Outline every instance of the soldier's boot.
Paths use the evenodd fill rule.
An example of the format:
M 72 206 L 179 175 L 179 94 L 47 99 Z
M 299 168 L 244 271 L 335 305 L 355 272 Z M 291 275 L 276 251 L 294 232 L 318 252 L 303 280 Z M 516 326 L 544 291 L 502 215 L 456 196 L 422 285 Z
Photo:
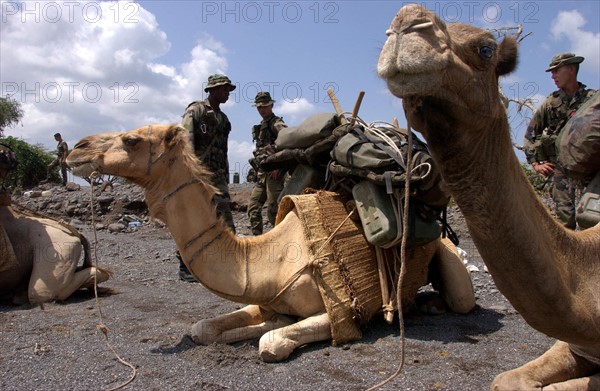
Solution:
M 183 262 L 180 255 L 179 251 L 176 252 L 176 257 L 179 261 L 179 276 L 180 280 L 187 282 L 194 283 L 198 282 L 194 277 L 189 271 L 186 266 Z

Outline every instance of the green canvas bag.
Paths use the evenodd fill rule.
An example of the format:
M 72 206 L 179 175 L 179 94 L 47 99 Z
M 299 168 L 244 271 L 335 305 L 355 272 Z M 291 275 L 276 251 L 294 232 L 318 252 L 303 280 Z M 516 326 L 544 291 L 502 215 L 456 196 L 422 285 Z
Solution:
M 309 117 L 298 126 L 285 128 L 280 131 L 276 139 L 275 144 L 278 151 L 285 149 L 298 148 L 307 148 L 314 144 L 314 143 L 331 135 L 333 130 L 340 124 L 339 116 L 334 113 L 319 113 Z
M 580 179 L 584 180 L 600 170 L 600 91 L 598 91 L 586 101 L 569 120 L 562 129 L 559 134 L 556 141 L 556 145 L 558 152 L 558 161 L 567 171 L 568 175 L 576 179 Z

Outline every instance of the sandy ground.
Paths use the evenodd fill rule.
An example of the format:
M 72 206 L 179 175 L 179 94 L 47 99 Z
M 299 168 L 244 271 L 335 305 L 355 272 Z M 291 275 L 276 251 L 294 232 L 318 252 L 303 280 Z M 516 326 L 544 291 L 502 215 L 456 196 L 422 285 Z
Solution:
M 0 390 L 100 390 L 115 387 L 129 379 L 133 371 L 118 361 L 111 348 L 134 367 L 136 378 L 123 389 L 136 390 L 262 390 L 364 390 L 385 379 L 397 369 L 401 359 L 401 341 L 398 320 L 389 325 L 379 316 L 371 322 L 360 341 L 334 347 L 327 341 L 301 347 L 286 361 L 275 364 L 263 363 L 257 355 L 257 339 L 229 345 L 196 346 L 188 337 L 190 327 L 198 320 L 215 316 L 240 308 L 238 304 L 224 300 L 207 291 L 201 284 L 181 282 L 178 278 L 178 263 L 174 256 L 175 246 L 168 232 L 158 224 L 149 222 L 132 232 L 114 234 L 104 230 L 97 232 L 96 259 L 99 266 L 111 269 L 114 275 L 104 286 L 115 291 L 96 299 L 88 292 L 78 293 L 63 303 L 51 303 L 40 307 L 0 305 L 0 366 L 3 372 L 0 382 Z M 497 373 L 517 367 L 538 356 L 552 345 L 553 340 L 532 329 L 497 290 L 490 276 L 486 273 L 460 218 L 455 216 L 454 227 L 461 236 L 461 247 L 467 251 L 469 263 L 481 269 L 471 275 L 477 298 L 477 308 L 468 315 L 447 314 L 432 316 L 413 310 L 405 315 L 404 366 L 401 375 L 380 389 L 389 390 L 486 390 Z M 247 219 L 243 212 L 235 212 L 239 233 L 248 235 Z M 93 243 L 95 235 L 88 223 L 81 229 Z M 100 323 L 108 326 L 108 344 L 97 327 Z

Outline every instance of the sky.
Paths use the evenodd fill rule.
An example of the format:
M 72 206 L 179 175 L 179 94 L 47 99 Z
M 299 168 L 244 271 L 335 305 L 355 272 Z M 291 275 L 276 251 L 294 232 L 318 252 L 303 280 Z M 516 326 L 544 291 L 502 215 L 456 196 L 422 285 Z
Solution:
M 391 95 L 376 73 L 377 60 L 386 38 L 385 32 L 396 12 L 407 2 L 395 1 L 126 1 L 115 2 L 76 1 L 0 1 L 0 94 L 20 101 L 25 113 L 21 122 L 4 133 L 55 151 L 54 132 L 60 132 L 71 148 L 83 136 L 96 133 L 131 130 L 148 124 L 178 123 L 187 105 L 192 101 L 207 98 L 203 90 L 210 73 L 226 73 L 237 87 L 222 108 L 232 123 L 229 145 L 230 170 L 245 178 L 252 151 L 251 128 L 261 120 L 252 103 L 257 91 L 269 91 L 275 101 L 274 112 L 283 118 L 289 126 L 296 126 L 312 114 L 335 111 L 325 91 L 332 87 L 344 111 L 351 111 L 360 91 L 366 92 L 358 115 L 367 122 L 399 120 L 401 127 L 406 125 L 400 100 Z M 600 1 L 439 1 L 418 3 L 434 11 L 446 22 L 460 22 L 494 30 L 521 25 L 526 36 L 520 46 L 520 61 L 516 72 L 500 79 L 504 93 L 512 99 L 531 99 L 536 108 L 556 87 L 545 70 L 554 54 L 570 51 L 585 57 L 578 79 L 592 89 L 600 87 Z M 520 145 L 531 113 L 512 104 L 508 112 L 513 140 Z

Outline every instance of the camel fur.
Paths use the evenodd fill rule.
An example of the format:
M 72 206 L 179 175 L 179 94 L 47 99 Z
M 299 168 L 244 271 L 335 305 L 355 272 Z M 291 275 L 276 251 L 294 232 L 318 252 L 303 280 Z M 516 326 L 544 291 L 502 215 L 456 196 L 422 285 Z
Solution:
M 109 279 L 110 272 L 93 266 L 90 257 L 88 240 L 72 227 L 47 218 L 40 218 L 16 211 L 10 206 L 5 204 L 0 207 L 1 252 L 3 258 L 0 262 L 0 299 L 10 299 L 15 304 L 39 304 L 56 300 L 61 301 L 65 300 L 79 289 L 93 287 L 95 278 L 98 284 Z M 82 252 L 84 256 L 83 265 L 78 267 Z
M 259 355 L 265 361 L 271 362 L 284 360 L 301 344 L 331 339 L 330 320 L 309 263 L 309 245 L 300 220 L 295 209 L 286 215 L 271 231 L 256 237 L 236 237 L 218 217 L 211 201 L 216 190 L 210 183 L 210 173 L 201 165 L 192 151 L 186 130 L 176 125 L 152 125 L 121 133 L 105 133 L 85 137 L 76 144 L 67 161 L 76 175 L 87 176 L 94 172 L 123 177 L 143 187 L 150 215 L 164 222 L 171 233 L 184 262 L 193 275 L 208 289 L 223 298 L 248 305 L 239 310 L 210 319 L 201 320 L 192 326 L 192 338 L 198 344 L 229 343 L 259 337 Z M 473 309 L 474 301 L 470 278 L 451 243 L 437 240 L 415 250 L 416 257 L 421 252 L 435 247 L 435 258 L 448 266 L 460 264 L 464 274 L 454 274 L 456 267 L 440 268 L 445 291 L 442 295 L 454 311 L 464 313 Z M 293 254 L 289 254 L 284 250 L 290 242 L 295 244 Z M 464 293 L 467 283 L 469 292 Z
M 499 44 L 488 31 L 459 23 L 446 25 L 437 15 L 417 5 L 407 5 L 398 12 L 387 31 L 387 40 L 381 52 L 377 68 L 392 94 L 403 99 L 404 110 L 410 125 L 424 136 L 454 199 L 464 215 L 471 235 L 498 288 L 531 326 L 541 332 L 559 340 L 547 353 L 521 367 L 498 375 L 490 386 L 494 390 L 600 390 L 600 225 L 581 232 L 569 231 L 560 226 L 537 196 L 524 174 L 512 147 L 506 112 L 500 101 L 498 77 L 511 72 L 517 65 L 517 42 L 515 37 L 507 37 Z

